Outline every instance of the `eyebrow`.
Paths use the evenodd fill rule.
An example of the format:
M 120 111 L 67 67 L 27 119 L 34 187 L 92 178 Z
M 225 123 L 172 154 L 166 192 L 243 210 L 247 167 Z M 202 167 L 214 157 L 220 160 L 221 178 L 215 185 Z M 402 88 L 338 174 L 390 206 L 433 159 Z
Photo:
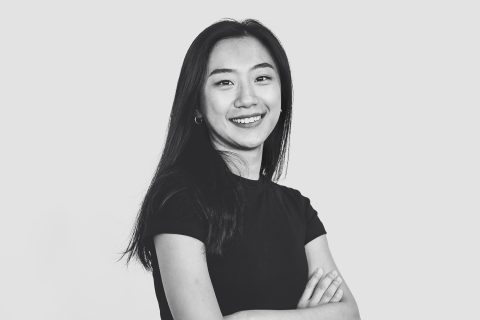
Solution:
M 230 73 L 235 71 L 233 69 L 225 68 L 217 68 L 210 72 L 209 77 L 215 74 L 224 73 Z M 265 62 L 256 65 L 251 68 L 250 70 L 253 70 L 261 68 L 270 68 L 274 70 L 276 69 L 269 63 Z

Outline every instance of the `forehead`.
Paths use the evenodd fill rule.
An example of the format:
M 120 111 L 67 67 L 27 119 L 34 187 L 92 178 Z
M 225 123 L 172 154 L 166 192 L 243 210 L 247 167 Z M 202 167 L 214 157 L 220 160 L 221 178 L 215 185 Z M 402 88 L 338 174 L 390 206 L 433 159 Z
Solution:
M 241 68 L 243 67 L 248 68 L 259 63 L 268 62 L 274 66 L 274 61 L 265 46 L 258 40 L 252 37 L 242 37 L 240 38 L 231 38 L 218 41 L 213 48 L 209 56 L 207 68 L 209 72 L 216 68 Z

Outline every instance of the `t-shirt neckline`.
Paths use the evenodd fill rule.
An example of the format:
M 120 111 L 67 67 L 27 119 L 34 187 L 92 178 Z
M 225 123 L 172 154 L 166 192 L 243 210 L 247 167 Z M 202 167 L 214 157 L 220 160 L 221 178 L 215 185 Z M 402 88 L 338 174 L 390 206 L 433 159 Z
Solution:
M 236 174 L 232 172 L 230 172 L 232 176 L 234 176 L 235 179 L 244 185 L 253 188 L 258 188 L 262 186 L 266 183 L 266 179 L 261 176 L 260 177 L 258 180 L 249 179 Z

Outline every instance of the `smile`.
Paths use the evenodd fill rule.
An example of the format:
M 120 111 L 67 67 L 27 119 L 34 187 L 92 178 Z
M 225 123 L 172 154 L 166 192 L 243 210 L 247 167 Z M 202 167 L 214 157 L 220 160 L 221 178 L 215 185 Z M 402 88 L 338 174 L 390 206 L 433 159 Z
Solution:
M 259 116 L 256 116 L 248 118 L 236 119 L 232 119 L 231 121 L 238 123 L 250 123 L 255 122 L 261 119 L 261 118 L 260 114 Z
M 250 128 L 257 127 L 262 121 L 265 115 L 265 113 L 263 114 L 259 114 L 245 118 L 233 118 L 229 120 L 236 126 L 242 128 Z

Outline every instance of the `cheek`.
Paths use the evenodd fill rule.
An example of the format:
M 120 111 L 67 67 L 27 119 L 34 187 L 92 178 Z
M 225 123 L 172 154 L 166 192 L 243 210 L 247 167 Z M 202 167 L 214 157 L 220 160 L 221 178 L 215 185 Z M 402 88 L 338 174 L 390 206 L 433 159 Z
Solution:
M 264 92 L 263 97 L 264 100 L 267 105 L 272 111 L 278 108 L 279 110 L 281 107 L 281 91 L 280 86 L 271 86 Z
M 223 94 L 215 94 L 211 92 L 207 92 L 205 95 L 204 104 L 204 111 L 208 117 L 216 117 L 221 116 L 225 117 L 228 110 L 231 99 L 227 95 Z

